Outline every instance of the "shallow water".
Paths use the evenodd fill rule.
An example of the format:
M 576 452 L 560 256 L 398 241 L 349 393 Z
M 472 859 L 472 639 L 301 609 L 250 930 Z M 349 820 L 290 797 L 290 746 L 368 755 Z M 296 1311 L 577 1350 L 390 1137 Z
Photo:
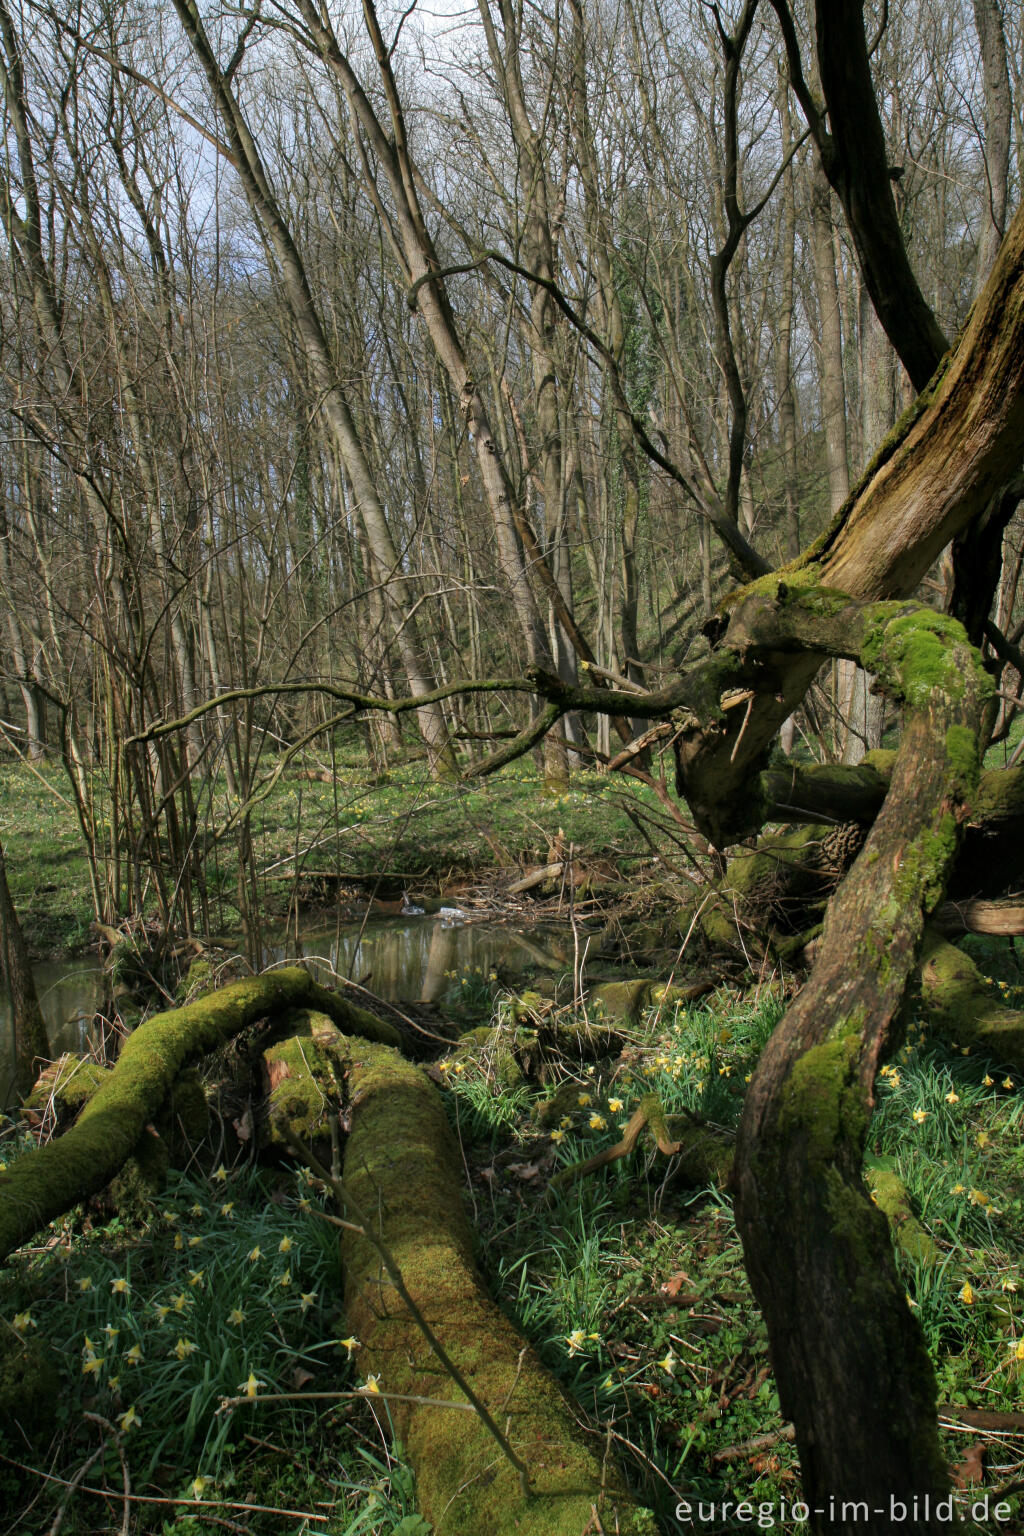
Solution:
M 389 1002 L 440 1001 L 454 980 L 478 971 L 485 977 L 502 966 L 516 971 L 534 963 L 550 969 L 572 964 L 572 935 L 551 929 L 523 931 L 498 924 L 465 924 L 448 926 L 435 916 L 374 919 L 327 928 L 312 927 L 301 935 L 300 952 L 307 957 L 321 956 L 341 975 L 359 983 Z M 42 963 L 33 968 L 52 1052 L 83 1052 L 89 1043 L 89 1031 L 101 992 L 102 968 L 99 958 L 85 957 L 71 961 Z M 9 1102 L 14 1078 L 10 1005 L 6 989 L 0 988 L 0 1106 Z M 275 947 L 272 958 L 280 960 L 296 957 L 295 941 Z

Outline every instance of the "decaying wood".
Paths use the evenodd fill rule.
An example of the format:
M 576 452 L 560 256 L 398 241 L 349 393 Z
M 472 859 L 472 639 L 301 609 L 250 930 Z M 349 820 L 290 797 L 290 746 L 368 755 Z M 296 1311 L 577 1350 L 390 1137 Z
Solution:
M 959 626 L 942 616 L 879 605 L 856 614 L 819 613 L 818 634 L 826 643 L 846 646 L 905 706 L 905 724 L 889 795 L 859 857 L 831 903 L 811 976 L 766 1047 L 748 1092 L 737 1145 L 735 1172 L 737 1218 L 752 1286 L 765 1315 L 783 1412 L 796 1426 L 805 1496 L 812 1509 L 846 1499 L 888 1509 L 890 1499 L 942 1493 L 948 1480 L 938 1440 L 934 1375 L 921 1332 L 907 1307 L 883 1215 L 866 1196 L 860 1175 L 875 1078 L 923 938 L 926 916 L 938 904 L 957 849 L 959 823 L 978 778 L 978 727 L 992 684 Z M 772 633 L 771 616 L 752 614 L 743 622 L 751 635 Z M 840 1518 L 826 1529 L 855 1535 L 855 1522 Z M 900 1528 L 884 1517 L 872 1528 L 880 1533 Z M 832 623 L 849 628 L 845 641 L 829 633 Z M 942 1523 L 924 1521 L 919 1529 L 939 1531 Z
M 293 1007 L 318 1006 L 352 1031 L 365 1030 L 376 1039 L 396 1043 L 400 1037 L 394 1027 L 317 985 L 304 970 L 292 967 L 237 982 L 181 1008 L 152 1017 L 128 1036 L 116 1065 L 86 1103 L 74 1124 L 65 1134 L 18 1157 L 0 1176 L 0 1261 L 42 1227 L 75 1204 L 100 1192 L 132 1155 L 185 1065 L 223 1045 L 250 1025 Z

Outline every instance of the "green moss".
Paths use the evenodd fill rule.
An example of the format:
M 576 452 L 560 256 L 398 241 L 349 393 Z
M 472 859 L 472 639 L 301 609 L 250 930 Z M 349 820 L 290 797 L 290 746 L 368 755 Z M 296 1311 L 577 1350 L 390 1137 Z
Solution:
M 649 979 L 637 978 L 602 983 L 591 989 L 588 999 L 588 1006 L 592 1006 L 600 1018 L 618 1023 L 635 1023 L 649 1000 L 653 983 Z
M 812 1164 L 824 1168 L 847 1140 L 862 1134 L 867 1118 L 856 1070 L 860 1049 L 860 1020 L 855 1025 L 852 1021 L 842 1035 L 810 1048 L 793 1064 L 781 1098 L 779 1114 L 779 1131 L 787 1139 L 795 1136 L 806 1142 L 808 1156 Z
M 473 1258 L 473 1240 L 461 1199 L 461 1160 L 438 1095 L 423 1073 L 394 1053 L 375 1045 L 352 1050 L 348 1069 L 353 1098 L 352 1125 L 345 1158 L 345 1179 L 363 1208 L 380 1214 L 381 1232 L 414 1299 L 475 1390 L 485 1402 L 499 1405 L 513 1445 L 528 1460 L 533 1497 L 523 1499 L 515 1472 L 477 1416 L 420 1403 L 388 1402 L 388 1420 L 415 1469 L 420 1512 L 438 1527 L 471 1536 L 515 1531 L 516 1536 L 579 1536 L 597 1509 L 605 1528 L 632 1534 L 651 1529 L 649 1520 L 634 1509 L 616 1469 L 580 1431 L 561 1388 L 486 1295 Z M 355 1233 L 343 1235 L 347 1326 L 362 1342 L 361 1368 L 379 1374 L 381 1391 L 458 1401 L 461 1396 L 389 1283 L 381 1283 L 380 1260 L 372 1245 Z

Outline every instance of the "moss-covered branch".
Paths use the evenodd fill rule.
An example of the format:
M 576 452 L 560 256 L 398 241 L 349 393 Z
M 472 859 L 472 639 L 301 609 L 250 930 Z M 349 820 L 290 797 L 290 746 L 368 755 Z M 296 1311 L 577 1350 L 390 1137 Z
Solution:
M 487 1296 L 473 1257 L 473 1241 L 461 1200 L 461 1162 L 438 1093 L 425 1074 L 385 1047 L 347 1043 L 351 1129 L 345 1153 L 344 1178 L 362 1209 L 378 1213 L 380 1235 L 398 1264 L 406 1286 L 446 1349 L 529 1465 L 532 1496 L 524 1499 L 517 1477 L 478 1418 L 412 1402 L 389 1402 L 387 1418 L 415 1468 L 419 1509 L 435 1526 L 469 1536 L 577 1536 L 585 1529 L 635 1533 L 654 1529 L 647 1515 L 632 1504 L 616 1468 L 605 1460 L 600 1436 L 591 1439 L 578 1427 L 577 1414 L 523 1339 Z M 347 1326 L 362 1342 L 361 1363 L 380 1378 L 381 1390 L 421 1398 L 450 1398 L 454 1387 L 384 1272 L 376 1247 L 357 1232 L 346 1231 L 342 1239 Z
M 1024 1012 L 1004 1006 L 969 956 L 933 931 L 928 934 L 921 956 L 920 981 L 920 1004 L 930 1022 L 961 1048 L 967 1047 L 1019 1072 L 1024 1072 Z
M 127 1038 L 116 1065 L 88 1101 L 73 1126 L 64 1135 L 19 1157 L 0 1177 L 0 1261 L 46 1223 L 104 1188 L 135 1150 L 148 1124 L 154 1119 L 184 1065 L 218 1048 L 251 1024 L 290 1008 L 308 1006 L 319 1007 L 351 1032 L 364 1031 L 375 1039 L 398 1043 L 394 1027 L 317 985 L 303 969 L 288 968 L 232 984 L 184 1007 L 150 1018 Z

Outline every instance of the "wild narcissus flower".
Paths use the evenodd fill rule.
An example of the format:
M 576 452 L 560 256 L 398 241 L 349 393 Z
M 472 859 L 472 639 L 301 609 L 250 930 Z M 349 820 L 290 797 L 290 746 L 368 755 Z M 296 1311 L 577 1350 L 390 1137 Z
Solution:
M 126 1432 L 130 1431 L 132 1427 L 141 1423 L 141 1417 L 133 1404 L 118 1417 L 118 1422 L 122 1431 Z
M 91 1276 L 86 1276 L 79 1279 L 77 1283 L 79 1292 L 85 1293 L 93 1289 L 93 1282 Z
M 356 1336 L 349 1336 L 348 1338 L 339 1340 L 339 1347 L 344 1347 L 347 1351 L 347 1357 L 351 1359 L 354 1350 L 361 1347 L 361 1343 Z
M 212 1179 L 218 1182 L 226 1182 L 229 1176 L 228 1171 L 222 1163 L 212 1174 Z
M 920 1108 L 918 1108 L 913 1111 L 912 1117 L 915 1123 L 921 1124 L 927 1119 L 929 1113 Z
M 15 1315 L 12 1321 L 12 1328 L 20 1335 L 25 1334 L 29 1328 L 34 1328 L 38 1326 L 32 1317 L 30 1311 L 26 1310 Z
M 1002 1083 L 1002 1087 L 1008 1091 L 1013 1089 L 1014 1083 L 1011 1077 L 1007 1076 Z
M 608 1100 L 608 1108 L 611 1113 L 617 1113 L 624 1108 L 624 1101 L 617 1097 L 613 1097 Z
M 606 1119 L 598 1113 L 594 1113 L 590 1118 L 589 1125 L 592 1130 L 601 1130 L 606 1129 L 607 1125 Z
M 582 1108 L 589 1106 L 592 1100 L 592 1096 L 588 1093 L 580 1093 L 577 1097 L 577 1105 Z
M 303 1313 L 307 1312 L 314 1303 L 318 1293 L 315 1290 L 311 1292 L 302 1292 L 300 1295 L 300 1306 Z
M 569 1347 L 570 1358 L 583 1348 L 585 1337 L 584 1330 L 579 1328 L 573 1330 L 566 1338 L 566 1342 Z
M 154 1303 L 155 1308 L 159 1324 L 163 1324 L 172 1309 L 169 1305 Z
M 82 1367 L 82 1374 L 98 1376 L 103 1369 L 104 1359 L 104 1355 L 99 1355 L 89 1352 L 84 1359 Z
M 245 1313 L 242 1308 L 236 1307 L 228 1314 L 228 1321 L 231 1326 L 239 1326 L 245 1321 Z
M 206 1486 L 206 1480 L 202 1475 L 197 1475 L 193 1480 L 190 1486 L 195 1499 L 201 1499 Z
M 966 1306 L 971 1306 L 974 1302 L 974 1292 L 969 1282 L 965 1282 L 959 1294 L 962 1301 Z
M 377 1374 L 367 1376 L 365 1384 L 365 1390 L 372 1394 L 380 1395 L 380 1376 Z
M 664 1358 L 657 1362 L 658 1367 L 670 1376 L 674 1376 L 677 1360 L 671 1348 L 670 1348 Z
M 292 1250 L 293 1244 L 292 1239 L 286 1235 L 281 1240 L 278 1246 L 279 1253 L 286 1254 Z
M 243 1390 L 246 1396 L 250 1398 L 255 1398 L 264 1383 L 257 1379 L 254 1373 L 251 1370 L 246 1382 L 240 1384 L 239 1390 Z
M 189 1283 L 190 1287 L 202 1287 L 204 1283 L 203 1279 L 205 1271 L 202 1269 L 195 1270 L 189 1269 Z
M 292 1282 L 292 1278 L 290 1269 L 286 1269 L 278 1278 L 276 1283 L 281 1287 L 289 1287 Z
M 130 1291 L 130 1282 L 124 1277 L 115 1277 L 110 1281 L 112 1294 L 128 1294 Z
M 951 1105 L 959 1102 L 959 1096 L 952 1088 L 949 1093 L 945 1096 L 945 1101 Z
M 261 1250 L 258 1244 L 251 1249 L 247 1255 L 247 1258 L 250 1263 L 255 1263 L 261 1256 Z
M 112 1344 L 114 1339 L 118 1336 L 119 1329 L 109 1323 L 104 1325 L 103 1331 L 107 1339 L 108 1346 Z
M 228 1201 L 221 1204 L 220 1211 L 221 1216 L 229 1219 L 233 1217 L 234 1205 L 234 1201 Z
M 564 1139 L 565 1131 L 559 1128 L 550 1132 L 550 1140 L 556 1143 L 560 1143 Z
M 172 1295 L 171 1299 L 173 1310 L 180 1313 L 184 1311 L 190 1303 L 190 1299 L 184 1291 L 175 1295 Z
M 123 1364 L 136 1364 L 140 1363 L 143 1357 L 143 1352 L 140 1344 L 136 1343 L 127 1350 L 123 1356 Z
M 169 1353 L 175 1355 L 178 1359 L 183 1361 L 195 1353 L 198 1347 L 194 1341 L 179 1336 L 174 1347 Z
M 204 1238 L 200 1235 L 197 1234 L 190 1237 L 188 1241 L 188 1245 L 191 1249 L 202 1245 Z

